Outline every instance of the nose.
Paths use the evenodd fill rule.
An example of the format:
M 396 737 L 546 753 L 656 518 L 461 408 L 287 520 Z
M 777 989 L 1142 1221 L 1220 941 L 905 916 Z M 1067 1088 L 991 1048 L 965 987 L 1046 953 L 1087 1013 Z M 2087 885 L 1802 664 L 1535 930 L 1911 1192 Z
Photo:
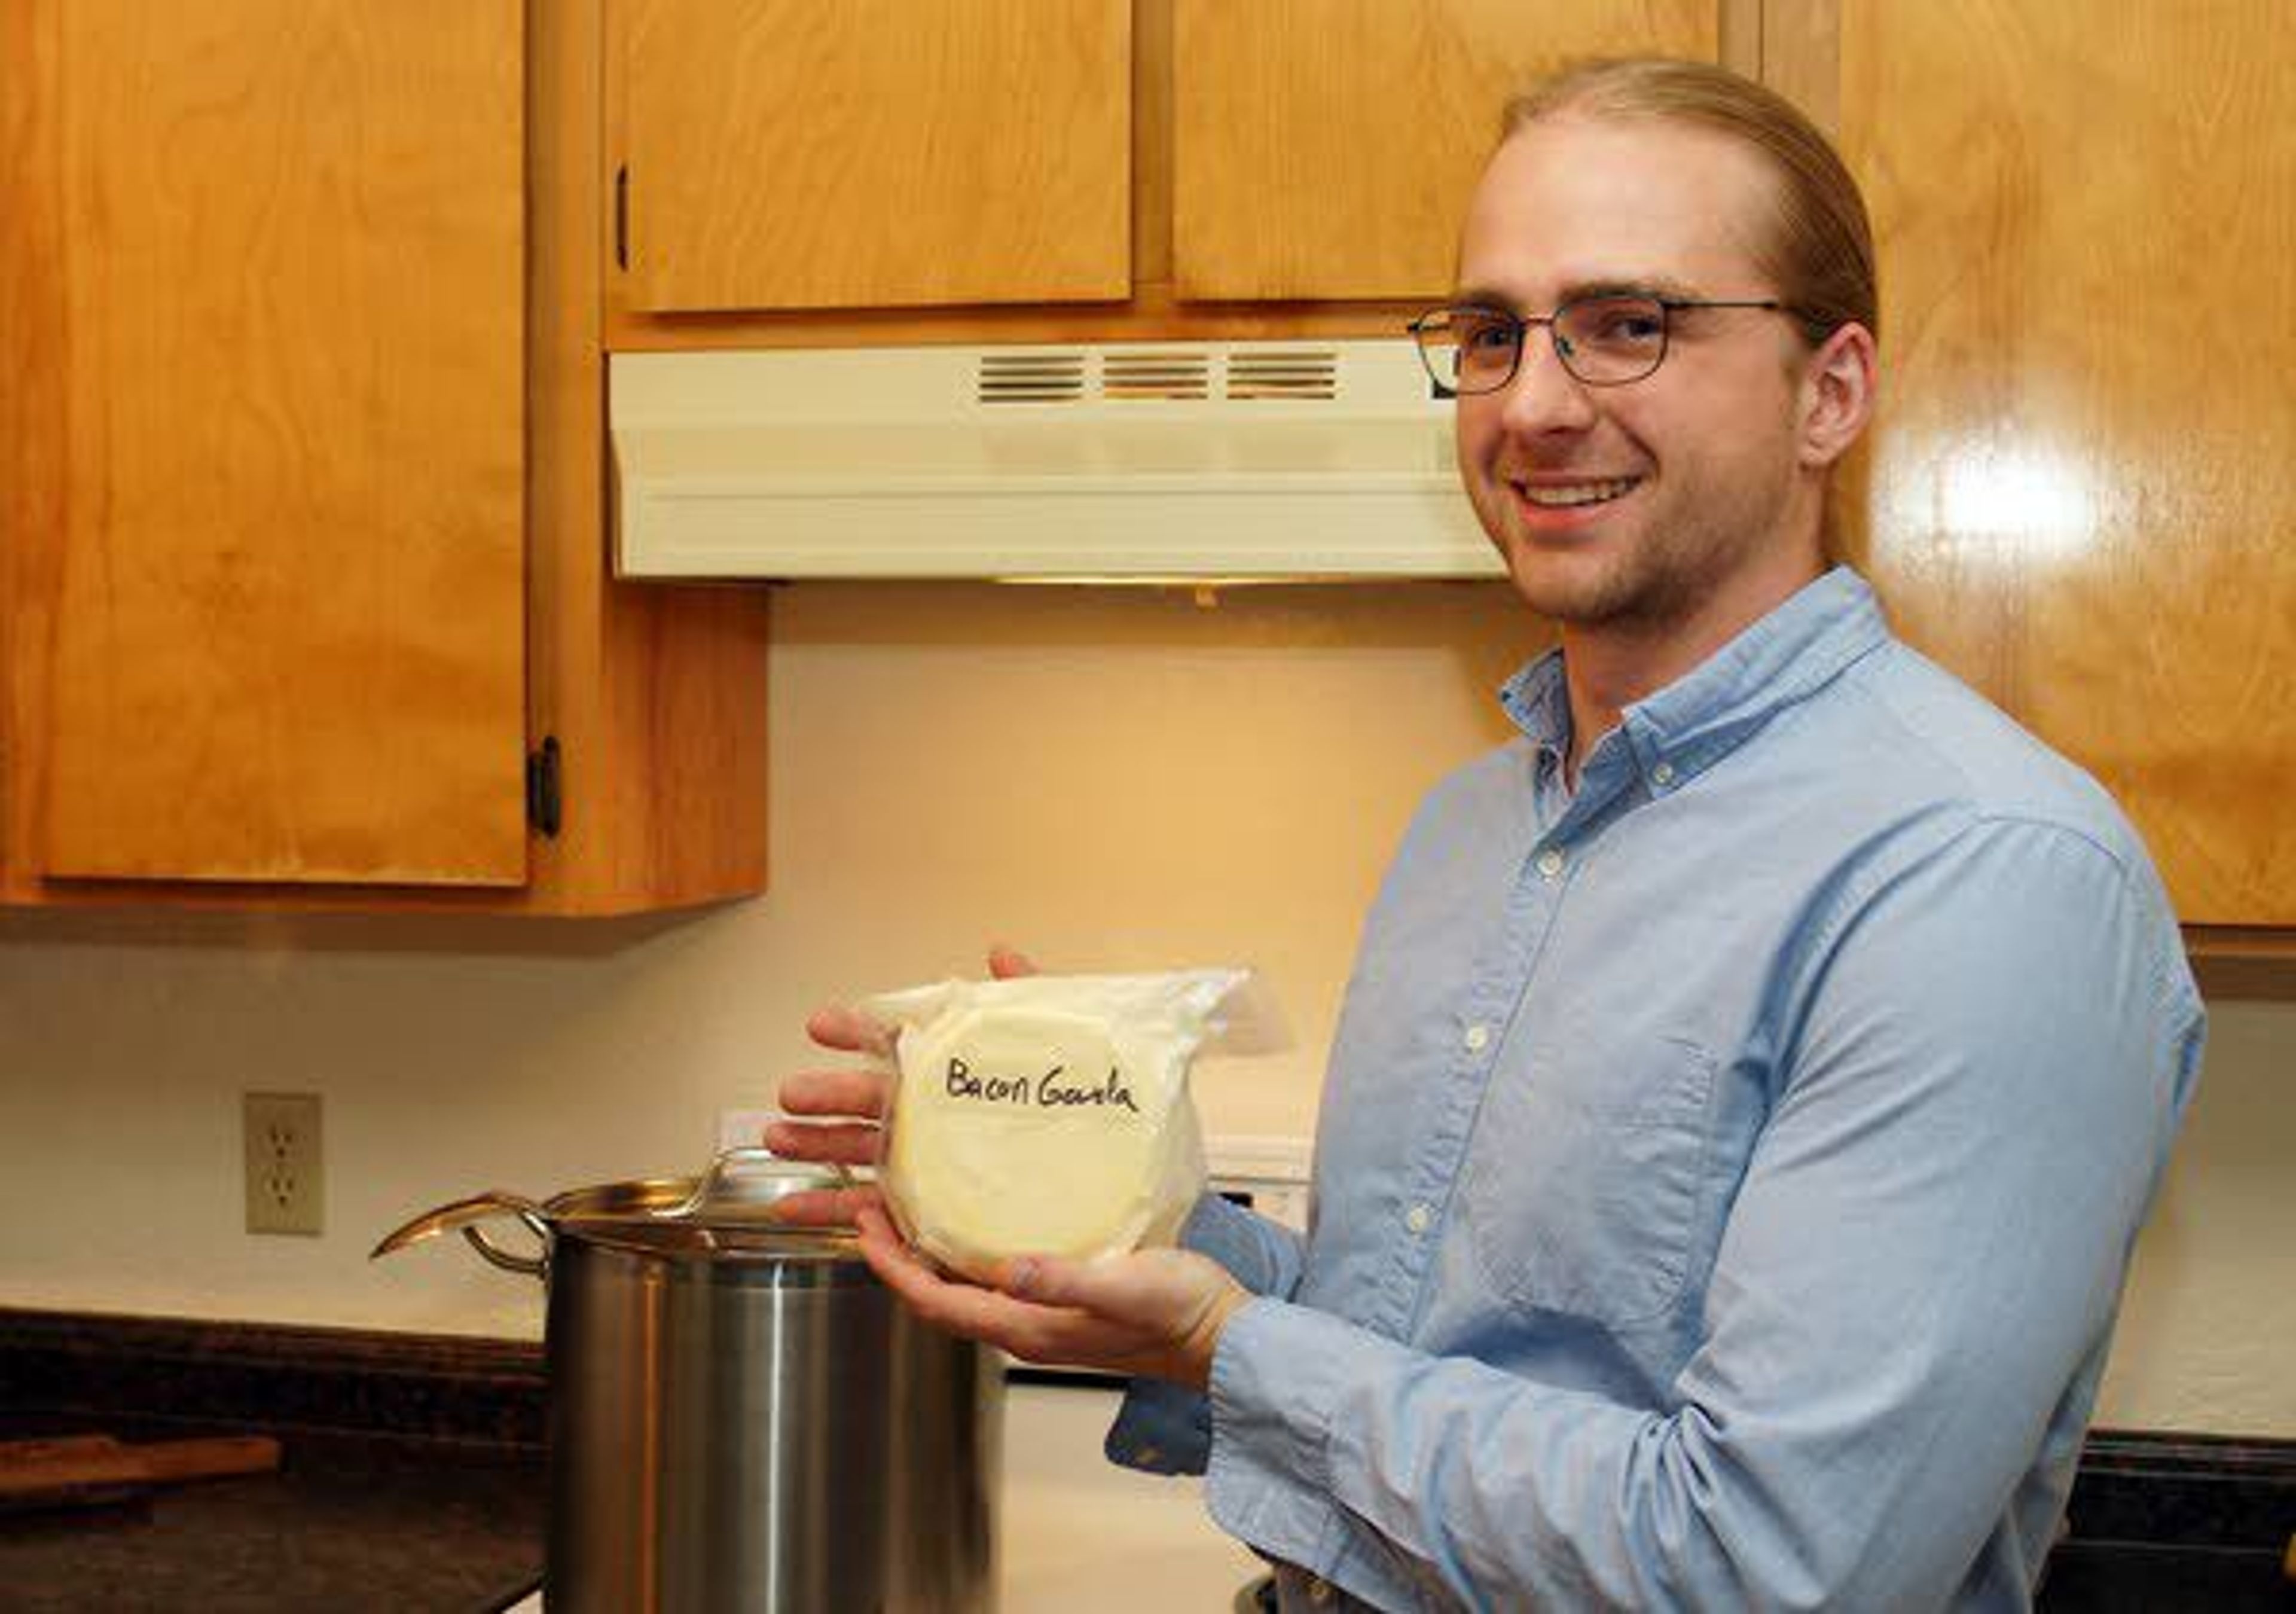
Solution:
M 1517 370 L 1500 396 L 1502 425 L 1511 433 L 1528 436 L 1586 429 L 1596 418 L 1594 400 L 1588 389 L 1563 365 L 1547 329 L 1527 330 Z

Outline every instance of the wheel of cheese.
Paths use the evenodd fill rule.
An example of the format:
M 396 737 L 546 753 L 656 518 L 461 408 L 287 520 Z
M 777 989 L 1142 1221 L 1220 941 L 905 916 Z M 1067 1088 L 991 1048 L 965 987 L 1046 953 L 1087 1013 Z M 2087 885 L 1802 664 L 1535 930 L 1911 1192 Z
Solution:
M 1205 985 L 1192 992 L 1148 990 L 1156 978 L 1034 978 L 956 987 L 906 1005 L 921 1012 L 898 1033 L 899 1070 L 880 1184 L 898 1226 L 919 1249 L 957 1273 L 985 1279 L 999 1262 L 1024 1254 L 1088 1258 L 1172 1240 L 1204 1186 L 1200 1131 L 1186 1086 L 1187 1069 L 1219 994 Z

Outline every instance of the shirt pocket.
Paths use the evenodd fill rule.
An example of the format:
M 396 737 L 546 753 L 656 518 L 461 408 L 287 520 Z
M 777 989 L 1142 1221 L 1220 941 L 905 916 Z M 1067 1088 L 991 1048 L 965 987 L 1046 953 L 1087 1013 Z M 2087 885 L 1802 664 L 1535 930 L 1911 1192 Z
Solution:
M 1462 1207 L 1477 1267 L 1505 1305 L 1518 1312 L 1585 1319 L 1615 1331 L 1651 1322 L 1668 1313 L 1682 1292 L 1705 1196 L 1716 1061 L 1705 1047 L 1669 1036 L 1625 1048 L 1578 1048 L 1563 1060 L 1540 1059 L 1501 1074 L 1483 1104 L 1462 1187 Z

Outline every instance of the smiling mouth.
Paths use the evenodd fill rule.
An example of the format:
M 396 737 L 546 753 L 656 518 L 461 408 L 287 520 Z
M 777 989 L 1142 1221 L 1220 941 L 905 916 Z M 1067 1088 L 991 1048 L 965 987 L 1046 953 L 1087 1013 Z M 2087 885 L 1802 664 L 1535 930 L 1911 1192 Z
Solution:
M 1642 482 L 1640 476 L 1570 484 L 1533 485 L 1521 481 L 1512 484 L 1518 496 L 1529 504 L 1541 508 L 1556 509 L 1576 508 L 1608 503 L 1629 492 Z

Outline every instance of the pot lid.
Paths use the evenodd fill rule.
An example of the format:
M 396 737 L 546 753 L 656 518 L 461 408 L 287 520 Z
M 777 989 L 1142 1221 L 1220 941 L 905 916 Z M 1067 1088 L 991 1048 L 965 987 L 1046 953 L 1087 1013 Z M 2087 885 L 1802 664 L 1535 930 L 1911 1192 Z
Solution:
M 647 1253 L 710 1259 L 741 1257 L 821 1266 L 840 1263 L 866 1273 L 854 1229 L 794 1225 L 779 1221 L 773 1208 L 792 1193 L 853 1185 L 855 1179 L 841 1167 L 783 1159 L 760 1148 L 723 1151 L 701 1176 L 631 1179 L 568 1191 L 542 1204 L 515 1194 L 493 1190 L 428 1211 L 385 1236 L 371 1254 L 377 1258 L 451 1231 L 460 1231 L 489 1263 L 536 1277 L 546 1274 L 548 1247 L 560 1237 Z M 521 1221 L 544 1247 L 541 1256 L 522 1255 L 494 1244 L 480 1229 L 484 1223 L 507 1217 Z
M 784 1258 L 859 1261 L 857 1240 L 851 1228 L 793 1226 L 778 1219 L 774 1207 L 793 1193 L 851 1186 L 855 1179 L 840 1167 L 782 1159 L 761 1148 L 721 1151 L 701 1176 L 633 1179 L 570 1191 L 548 1200 L 543 1211 L 562 1236 L 661 1253 L 747 1253 Z

